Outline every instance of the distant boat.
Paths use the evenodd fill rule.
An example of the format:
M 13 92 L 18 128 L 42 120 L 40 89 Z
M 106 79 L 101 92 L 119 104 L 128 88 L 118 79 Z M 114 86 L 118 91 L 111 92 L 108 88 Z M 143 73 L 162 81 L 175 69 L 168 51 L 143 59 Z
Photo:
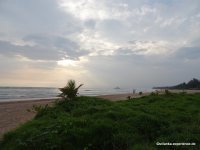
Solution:
M 120 89 L 120 87 L 116 86 L 118 87 L 113 88 L 116 89 Z
M 87 90 L 83 90 L 86 91 L 91 91 L 93 90 L 85 89 Z

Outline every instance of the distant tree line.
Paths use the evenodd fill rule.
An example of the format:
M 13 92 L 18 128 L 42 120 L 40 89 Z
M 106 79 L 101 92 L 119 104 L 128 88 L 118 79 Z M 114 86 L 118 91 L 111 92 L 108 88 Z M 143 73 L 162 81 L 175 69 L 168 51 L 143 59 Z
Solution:
M 187 83 L 185 83 L 185 82 L 174 86 L 160 87 L 154 87 L 154 89 L 185 89 L 196 90 L 200 90 L 200 80 L 199 80 L 195 78 L 194 78 Z

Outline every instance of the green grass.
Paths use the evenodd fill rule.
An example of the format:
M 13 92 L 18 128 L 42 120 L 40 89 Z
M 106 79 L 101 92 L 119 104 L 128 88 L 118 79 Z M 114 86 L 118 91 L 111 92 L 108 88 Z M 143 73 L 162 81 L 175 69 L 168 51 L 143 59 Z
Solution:
M 81 97 L 74 101 L 61 101 L 56 103 L 54 107 L 47 107 L 40 110 L 34 119 L 24 124 L 14 131 L 8 132 L 4 137 L 0 144 L 0 149 L 5 150 L 38 150 L 53 149 L 82 150 L 122 150 L 131 149 L 135 150 L 174 149 L 193 149 L 200 150 L 200 94 L 169 94 L 167 95 L 154 95 L 126 101 L 113 102 L 92 97 Z M 197 146 L 157 146 L 155 142 L 195 142 Z

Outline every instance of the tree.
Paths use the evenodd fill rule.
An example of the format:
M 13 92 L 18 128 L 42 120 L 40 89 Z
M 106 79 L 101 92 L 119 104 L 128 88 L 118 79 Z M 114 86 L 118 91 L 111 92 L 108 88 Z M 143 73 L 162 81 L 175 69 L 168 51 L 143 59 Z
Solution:
M 78 93 L 78 89 L 84 84 L 80 84 L 77 88 L 76 85 L 76 84 L 75 80 L 69 80 L 67 84 L 64 88 L 59 88 L 59 89 L 62 93 L 58 96 L 60 96 L 65 99 L 70 100 L 74 100 Z
M 188 88 L 193 89 L 195 89 L 200 88 L 200 81 L 197 79 L 193 78 L 192 80 L 187 83 Z

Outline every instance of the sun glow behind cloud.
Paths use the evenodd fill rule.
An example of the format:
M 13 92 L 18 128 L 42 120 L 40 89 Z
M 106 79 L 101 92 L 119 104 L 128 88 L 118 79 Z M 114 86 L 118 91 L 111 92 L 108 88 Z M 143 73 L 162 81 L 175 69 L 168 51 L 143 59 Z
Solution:
M 65 60 L 61 60 L 56 63 L 59 65 L 64 66 L 75 65 L 75 62 L 73 60 L 67 59 L 63 59 Z
M 189 80 L 193 77 L 200 75 L 199 69 L 200 55 L 199 51 L 200 47 L 200 1 L 196 0 L 190 1 L 184 0 L 180 2 L 176 1 L 138 0 L 103 0 L 99 1 L 95 0 L 59 0 L 51 1 L 47 0 L 39 1 L 29 0 L 31 1 L 22 0 L 20 1 L 2 1 L 0 7 L 0 66 L 1 72 L 0 77 L 0 85 L 8 85 L 14 83 L 17 85 L 50 85 L 62 84 L 68 79 L 72 78 L 86 82 L 92 86 L 112 86 L 116 84 L 124 86 L 143 86 L 147 85 L 152 86 L 159 84 L 167 84 Z

